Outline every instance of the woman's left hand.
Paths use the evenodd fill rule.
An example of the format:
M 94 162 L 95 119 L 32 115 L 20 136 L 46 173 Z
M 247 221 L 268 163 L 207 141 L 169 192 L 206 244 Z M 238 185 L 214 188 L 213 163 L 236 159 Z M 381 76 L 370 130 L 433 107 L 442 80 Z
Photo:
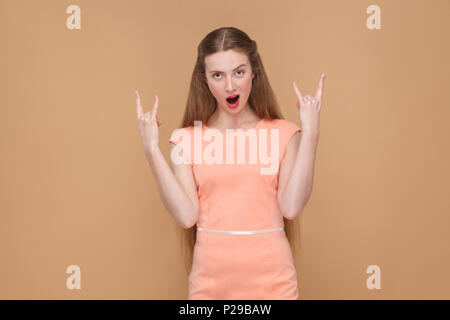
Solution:
M 324 77 L 326 76 L 322 72 L 320 79 L 318 87 L 316 92 L 315 97 L 309 95 L 303 96 L 300 92 L 295 81 L 293 83 L 294 89 L 296 93 L 298 100 L 296 104 L 300 111 L 300 116 L 302 131 L 314 134 L 319 134 L 320 111 L 323 89 Z

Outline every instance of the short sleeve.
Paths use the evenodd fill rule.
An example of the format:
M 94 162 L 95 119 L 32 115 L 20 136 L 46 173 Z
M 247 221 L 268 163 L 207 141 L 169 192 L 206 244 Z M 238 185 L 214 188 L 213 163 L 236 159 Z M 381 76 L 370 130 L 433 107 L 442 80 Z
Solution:
M 302 132 L 302 129 L 296 124 L 287 120 L 281 119 L 280 122 L 280 130 L 281 150 L 280 162 L 282 161 L 284 157 L 288 147 L 289 143 L 296 132 Z
M 175 144 L 181 148 L 174 148 L 170 155 L 172 162 L 178 164 L 184 163 L 192 166 L 192 138 L 191 131 L 188 126 L 185 128 L 181 128 L 174 130 L 169 139 L 169 142 Z
M 294 123 L 289 121 L 286 121 L 286 131 L 287 139 L 287 143 L 288 145 L 293 136 L 296 132 L 300 132 L 302 131 L 300 127 Z

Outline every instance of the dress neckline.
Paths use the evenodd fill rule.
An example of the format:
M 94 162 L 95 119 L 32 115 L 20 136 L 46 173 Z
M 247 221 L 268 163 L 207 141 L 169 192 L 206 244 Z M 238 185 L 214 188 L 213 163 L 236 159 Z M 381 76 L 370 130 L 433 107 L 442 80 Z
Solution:
M 244 130 L 244 129 L 240 128 L 234 129 L 228 128 L 224 130 L 232 130 L 236 133 L 239 133 L 241 129 L 243 130 L 243 133 L 245 133 L 250 130 L 255 129 L 264 121 L 264 118 L 261 118 L 256 124 L 249 128 Z M 209 128 L 204 122 L 203 125 L 206 129 L 213 129 L 218 131 L 223 134 L 227 134 L 227 132 L 224 132 L 219 129 L 215 128 Z

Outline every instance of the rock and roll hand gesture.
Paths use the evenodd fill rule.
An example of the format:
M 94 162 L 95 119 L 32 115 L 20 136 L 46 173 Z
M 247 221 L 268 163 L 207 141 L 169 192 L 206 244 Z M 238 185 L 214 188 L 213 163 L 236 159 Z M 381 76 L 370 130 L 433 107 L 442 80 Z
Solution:
M 159 140 L 158 127 L 162 125 L 162 121 L 159 119 L 157 114 L 159 101 L 159 97 L 155 94 L 155 103 L 153 109 L 145 113 L 144 112 L 141 103 L 141 99 L 139 94 L 137 90 L 135 92 L 136 99 L 136 103 L 137 121 L 144 147 L 146 152 L 153 150 L 159 146 Z
M 300 118 L 302 127 L 302 131 L 315 134 L 319 134 L 320 110 L 321 106 L 323 89 L 324 79 L 325 75 L 322 72 L 320 79 L 318 87 L 314 97 L 307 95 L 303 96 L 297 86 L 296 82 L 294 80 L 293 84 L 298 100 L 296 104 L 300 111 Z

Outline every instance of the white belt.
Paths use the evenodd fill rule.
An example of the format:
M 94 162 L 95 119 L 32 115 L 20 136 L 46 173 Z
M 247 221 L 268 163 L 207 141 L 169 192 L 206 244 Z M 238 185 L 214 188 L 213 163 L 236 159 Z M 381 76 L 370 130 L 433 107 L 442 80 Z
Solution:
M 220 230 L 208 229 L 200 227 L 197 227 L 197 230 L 200 231 L 211 232 L 215 233 L 234 234 L 255 234 L 272 232 L 279 231 L 283 230 L 283 227 L 272 229 L 259 230 L 251 231 L 228 231 Z

